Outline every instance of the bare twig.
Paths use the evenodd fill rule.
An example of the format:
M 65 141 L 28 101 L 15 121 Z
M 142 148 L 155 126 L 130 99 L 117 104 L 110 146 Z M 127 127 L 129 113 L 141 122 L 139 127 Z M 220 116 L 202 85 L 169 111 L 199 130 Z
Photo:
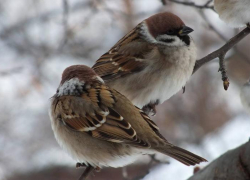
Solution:
M 4 38 L 10 34 L 14 33 L 12 32 L 17 32 L 22 29 L 37 22 L 39 19 L 41 22 L 61 14 L 61 9 L 53 9 L 55 10 L 50 10 L 43 13 L 37 19 L 37 16 L 31 17 L 18 21 L 18 23 L 15 23 L 15 24 L 8 27 L 2 28 L 2 31 L 0 31 L 0 38 Z M 82 11 L 86 8 L 87 8 L 91 5 L 91 1 L 81 1 L 77 3 L 76 3 L 71 7 L 71 11 L 73 12 L 77 12 Z
M 86 180 L 86 179 L 89 175 L 94 169 L 92 166 L 87 166 L 83 173 L 82 174 L 79 178 L 78 180 Z
M 219 37 L 220 38 L 224 41 L 225 41 L 226 43 L 227 39 L 222 33 L 218 31 L 214 25 L 210 22 L 204 13 L 204 11 L 200 10 L 198 10 L 199 13 L 204 20 L 207 24 L 210 29 L 216 33 Z M 235 52 L 241 56 L 243 60 L 244 59 L 247 63 L 250 63 L 250 61 L 249 61 L 247 56 L 243 53 L 235 46 L 234 48 L 233 48 Z
M 208 62 L 216 58 L 219 58 L 220 60 L 220 69 L 219 69 L 222 73 L 222 77 L 224 84 L 224 88 L 227 89 L 229 84 L 229 81 L 226 75 L 226 72 L 224 64 L 224 58 L 227 52 L 240 41 L 244 38 L 249 34 L 250 34 L 250 28 L 247 27 L 231 39 L 224 45 L 222 47 L 206 56 L 201 59 L 197 61 L 196 62 L 193 72 L 194 73 L 203 65 Z
M 213 0 L 209 0 L 203 5 L 198 5 L 193 2 L 189 2 L 176 0 L 168 0 L 168 1 L 173 2 L 175 3 L 184 5 L 194 7 L 200 9 L 210 9 L 214 11 L 214 7 L 209 5 L 212 1 Z M 162 1 L 163 5 L 164 5 L 167 3 L 163 4 L 167 1 L 163 1 Z
M 225 65 L 224 58 L 225 60 L 225 53 L 222 53 L 219 57 L 219 67 L 220 65 L 219 71 L 221 72 L 223 84 L 225 90 L 227 90 L 229 86 L 229 78 L 227 76 Z

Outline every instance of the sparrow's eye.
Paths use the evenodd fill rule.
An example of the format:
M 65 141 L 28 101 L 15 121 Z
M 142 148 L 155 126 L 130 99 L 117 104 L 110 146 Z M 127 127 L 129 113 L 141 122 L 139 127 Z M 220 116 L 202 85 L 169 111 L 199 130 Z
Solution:
M 175 31 L 173 30 L 169 30 L 165 33 L 168 35 L 174 35 L 175 33 Z

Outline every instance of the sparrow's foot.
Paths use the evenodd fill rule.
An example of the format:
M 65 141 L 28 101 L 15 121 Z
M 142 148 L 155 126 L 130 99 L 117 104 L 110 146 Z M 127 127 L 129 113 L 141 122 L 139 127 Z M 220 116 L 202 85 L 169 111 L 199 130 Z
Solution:
M 155 103 L 150 103 L 144 106 L 143 106 L 142 110 L 148 115 L 152 116 L 156 116 L 155 115 L 157 111 L 156 110 L 156 105 L 160 104 L 159 103 L 159 99 L 158 101 L 157 99 Z
M 76 164 L 76 168 L 85 167 L 87 166 L 83 163 L 81 163 L 77 162 Z

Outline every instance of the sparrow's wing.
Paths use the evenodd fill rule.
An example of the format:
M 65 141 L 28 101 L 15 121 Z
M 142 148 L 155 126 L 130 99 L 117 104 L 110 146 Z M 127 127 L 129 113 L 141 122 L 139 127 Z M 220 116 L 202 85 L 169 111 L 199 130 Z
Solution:
M 82 132 L 87 133 L 93 137 L 96 138 L 112 142 L 121 143 L 132 144 L 136 146 L 145 147 L 149 147 L 148 143 L 145 142 L 138 138 L 136 132 L 128 121 L 125 119 L 113 109 L 116 100 L 107 86 L 102 85 L 97 87 L 88 89 L 81 97 L 69 96 L 65 96 L 57 98 L 57 102 L 55 104 L 55 111 L 59 119 L 66 125 L 74 130 Z
M 144 59 L 144 55 L 149 52 L 150 52 L 151 46 L 142 39 L 139 39 L 138 31 L 138 27 L 134 29 L 120 40 L 106 53 L 101 56 L 96 62 L 93 67 L 92 67 L 99 76 L 105 81 L 110 81 L 117 78 L 122 77 L 129 74 L 134 73 L 141 71 L 146 67 L 146 63 Z

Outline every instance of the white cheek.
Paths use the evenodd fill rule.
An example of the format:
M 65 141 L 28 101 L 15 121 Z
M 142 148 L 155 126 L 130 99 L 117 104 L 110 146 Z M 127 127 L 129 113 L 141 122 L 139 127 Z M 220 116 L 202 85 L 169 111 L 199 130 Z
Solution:
M 144 35 L 144 37 L 148 42 L 153 43 L 157 43 L 156 39 L 152 36 L 148 29 L 147 25 L 146 25 L 145 21 L 143 21 L 141 26 L 141 30 L 140 33 Z

